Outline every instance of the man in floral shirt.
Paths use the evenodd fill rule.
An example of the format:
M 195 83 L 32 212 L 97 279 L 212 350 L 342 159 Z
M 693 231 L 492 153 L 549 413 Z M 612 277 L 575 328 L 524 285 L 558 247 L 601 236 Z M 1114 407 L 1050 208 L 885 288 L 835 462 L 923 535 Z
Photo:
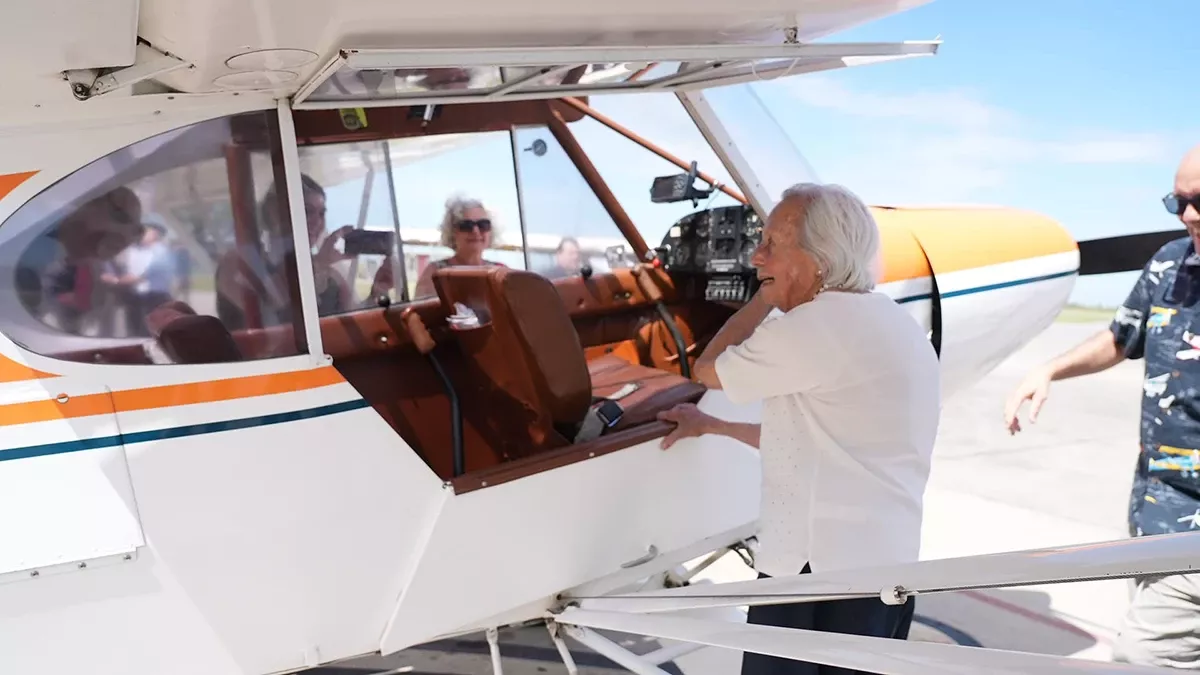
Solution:
M 1173 191 L 1163 200 L 1167 210 L 1184 222 L 1187 235 L 1163 245 L 1146 264 L 1136 284 L 1107 329 L 1100 331 L 1082 344 L 1031 373 L 1010 397 L 1005 413 L 1010 432 L 1020 431 L 1017 411 L 1026 398 L 1031 401 L 1030 420 L 1035 420 L 1052 381 L 1099 372 L 1127 359 L 1145 359 L 1145 377 L 1141 402 L 1140 449 L 1129 505 L 1130 536 L 1147 536 L 1183 532 L 1200 532 L 1200 253 L 1200 145 L 1186 155 L 1177 170 Z M 1139 577 L 1136 592 L 1113 650 L 1116 661 L 1188 669 L 1200 669 L 1200 574 Z

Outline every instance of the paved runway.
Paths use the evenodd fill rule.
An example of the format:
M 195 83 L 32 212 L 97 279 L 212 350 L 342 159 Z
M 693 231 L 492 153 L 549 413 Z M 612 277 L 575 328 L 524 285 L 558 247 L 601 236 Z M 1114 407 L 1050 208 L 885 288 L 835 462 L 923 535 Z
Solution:
M 1040 421 L 1013 438 L 1002 426 L 1004 398 L 1030 368 L 1072 347 L 1104 324 L 1057 323 L 999 367 L 981 383 L 946 402 L 926 502 L 923 558 L 939 558 L 1125 538 L 1125 507 L 1136 449 L 1142 362 L 1126 362 L 1104 373 L 1054 384 Z M 1111 639 L 1128 597 L 1128 583 L 1121 580 L 923 596 L 917 599 L 918 621 L 910 638 L 1102 660 L 1109 660 Z M 365 675 L 387 671 L 421 674 L 467 674 L 492 672 L 487 644 L 482 635 L 414 648 L 389 657 L 358 660 L 339 666 L 308 671 L 308 675 Z M 566 673 L 543 628 L 502 631 L 501 644 L 505 674 Z M 583 675 L 625 672 L 577 643 L 568 641 Z M 750 571 L 731 554 L 703 575 L 718 580 L 750 578 Z M 727 672 L 737 673 L 735 653 Z M 635 651 L 648 651 L 652 644 L 637 644 Z

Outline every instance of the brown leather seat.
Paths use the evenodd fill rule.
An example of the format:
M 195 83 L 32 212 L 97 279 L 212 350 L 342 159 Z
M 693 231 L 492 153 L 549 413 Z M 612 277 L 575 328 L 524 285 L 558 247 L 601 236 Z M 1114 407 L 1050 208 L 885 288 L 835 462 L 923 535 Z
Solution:
M 673 373 L 631 363 L 617 356 L 607 355 L 591 361 L 588 365 L 594 396 L 610 397 L 627 384 L 636 384 L 639 389 L 619 400 L 625 414 L 613 430 L 619 430 L 655 421 L 658 412 L 669 409 L 680 403 L 697 402 L 707 390 L 704 386 Z
M 151 333 L 158 341 L 166 355 L 179 364 L 223 363 L 243 361 L 243 356 L 231 333 L 220 320 L 213 316 L 199 315 L 188 305 L 180 301 L 170 301 L 157 307 L 147 315 L 147 324 Z
M 185 364 L 227 363 L 243 361 L 243 356 L 231 333 L 217 317 L 191 314 L 179 316 L 162 328 L 158 338 L 166 354 L 177 363 Z
M 654 419 L 657 412 L 683 400 L 697 400 L 705 388 L 669 373 L 601 359 L 590 367 L 569 314 L 554 285 L 543 276 L 527 271 L 490 267 L 448 267 L 434 271 L 433 282 L 445 311 L 453 316 L 456 303 L 469 308 L 480 319 L 478 328 L 452 331 L 472 370 L 474 389 L 459 394 L 475 401 L 476 414 L 485 409 L 487 419 L 476 419 L 504 459 L 524 457 L 571 444 L 592 403 L 594 383 L 599 385 L 595 395 L 610 395 L 628 381 L 638 381 L 640 390 L 619 402 L 627 411 L 618 428 L 625 428 Z

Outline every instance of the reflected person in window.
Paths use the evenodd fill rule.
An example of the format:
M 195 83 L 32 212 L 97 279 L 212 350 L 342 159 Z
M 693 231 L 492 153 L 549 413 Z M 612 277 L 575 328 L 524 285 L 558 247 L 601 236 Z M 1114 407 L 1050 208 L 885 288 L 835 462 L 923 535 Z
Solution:
M 120 297 L 124 305 L 128 336 L 149 336 L 149 329 L 146 324 L 146 316 L 155 308 L 174 299 L 171 293 L 175 273 L 174 264 L 166 238 L 166 227 L 157 223 L 148 223 L 145 227 L 141 240 L 126 248 L 122 254 L 120 263 L 112 260 L 106 267 L 101 279 L 120 292 Z
M 252 243 L 240 245 L 224 257 L 217 270 L 218 315 L 229 330 L 245 328 L 244 301 L 248 294 L 259 303 L 264 325 L 276 325 L 291 321 L 294 303 L 289 299 L 287 277 L 295 273 L 293 235 L 278 216 L 280 208 L 287 208 L 286 203 L 278 194 L 273 184 L 267 191 L 260 208 L 264 244 L 261 256 Z M 337 250 L 337 245 L 354 226 L 345 225 L 324 237 L 326 226 L 326 195 L 322 185 L 306 174 L 301 175 L 308 238 L 317 300 L 318 314 L 322 316 L 350 310 L 354 304 L 350 285 L 334 265 L 354 257 Z M 391 265 L 382 265 L 375 278 L 371 295 L 386 294 L 391 287 Z M 320 244 L 315 253 L 310 249 Z
M 553 266 L 543 275 L 550 279 L 566 278 L 580 273 L 581 266 L 581 252 L 578 240 L 571 236 L 564 236 L 555 250 Z
M 105 267 L 114 257 L 141 237 L 143 232 L 141 201 L 133 191 L 125 187 L 119 187 L 84 204 L 44 235 L 46 239 L 55 242 L 55 260 L 43 268 L 41 288 L 46 289 L 44 306 L 66 332 L 80 334 L 84 317 L 99 309 L 95 301 L 110 290 L 101 279 Z M 114 334 L 109 325 L 106 335 Z
M 452 197 L 447 203 L 440 229 L 441 245 L 451 248 L 455 252 L 451 257 L 429 263 L 422 272 L 415 289 L 414 300 L 436 295 L 432 277 L 434 270 L 452 266 L 505 266 L 501 263 L 488 261 L 483 258 L 483 252 L 492 245 L 493 225 L 491 216 L 479 200 L 461 197 Z

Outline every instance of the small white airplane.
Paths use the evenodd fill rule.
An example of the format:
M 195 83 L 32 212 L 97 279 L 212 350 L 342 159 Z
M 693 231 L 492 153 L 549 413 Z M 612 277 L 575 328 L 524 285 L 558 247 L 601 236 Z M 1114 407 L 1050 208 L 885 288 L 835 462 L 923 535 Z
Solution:
M 690 361 L 755 284 L 745 256 L 783 183 L 804 179 L 783 143 L 754 146 L 748 134 L 772 133 L 746 82 L 936 53 L 938 42 L 830 43 L 816 39 L 923 3 L 916 0 L 781 0 L 567 3 L 461 0 L 421 4 L 363 0 L 48 0 L 14 6 L 0 31 L 5 87 L 0 96 L 0 554 L 0 672 L 55 675 L 264 675 L 289 672 L 483 630 L 524 623 L 546 623 L 570 669 L 565 633 L 639 673 L 663 673 L 652 656 L 635 656 L 595 631 L 607 629 L 892 673 L 1094 673 L 1094 663 L 944 645 L 796 634 L 670 612 L 779 601 L 881 596 L 894 603 L 919 593 L 1196 569 L 1200 540 L 1182 536 L 723 585 L 686 584 L 685 563 L 731 549 L 752 555 L 760 480 L 756 450 L 726 438 L 692 438 L 662 453 L 656 412 L 684 400 L 731 420 L 758 416 L 689 380 Z M 1051 323 L 1081 272 L 1129 267 L 1104 243 L 1092 257 L 1051 219 L 1005 209 L 876 207 L 886 247 L 880 288 L 910 309 L 939 349 L 946 392 L 969 385 Z M 597 110 L 644 97 L 674 111 L 683 148 L 660 148 Z M 451 188 L 480 196 L 499 219 L 457 234 L 437 226 Z M 481 237 L 510 271 L 428 265 Z M 631 394 L 589 413 L 594 397 Z M 435 289 L 420 298 L 423 274 Z

